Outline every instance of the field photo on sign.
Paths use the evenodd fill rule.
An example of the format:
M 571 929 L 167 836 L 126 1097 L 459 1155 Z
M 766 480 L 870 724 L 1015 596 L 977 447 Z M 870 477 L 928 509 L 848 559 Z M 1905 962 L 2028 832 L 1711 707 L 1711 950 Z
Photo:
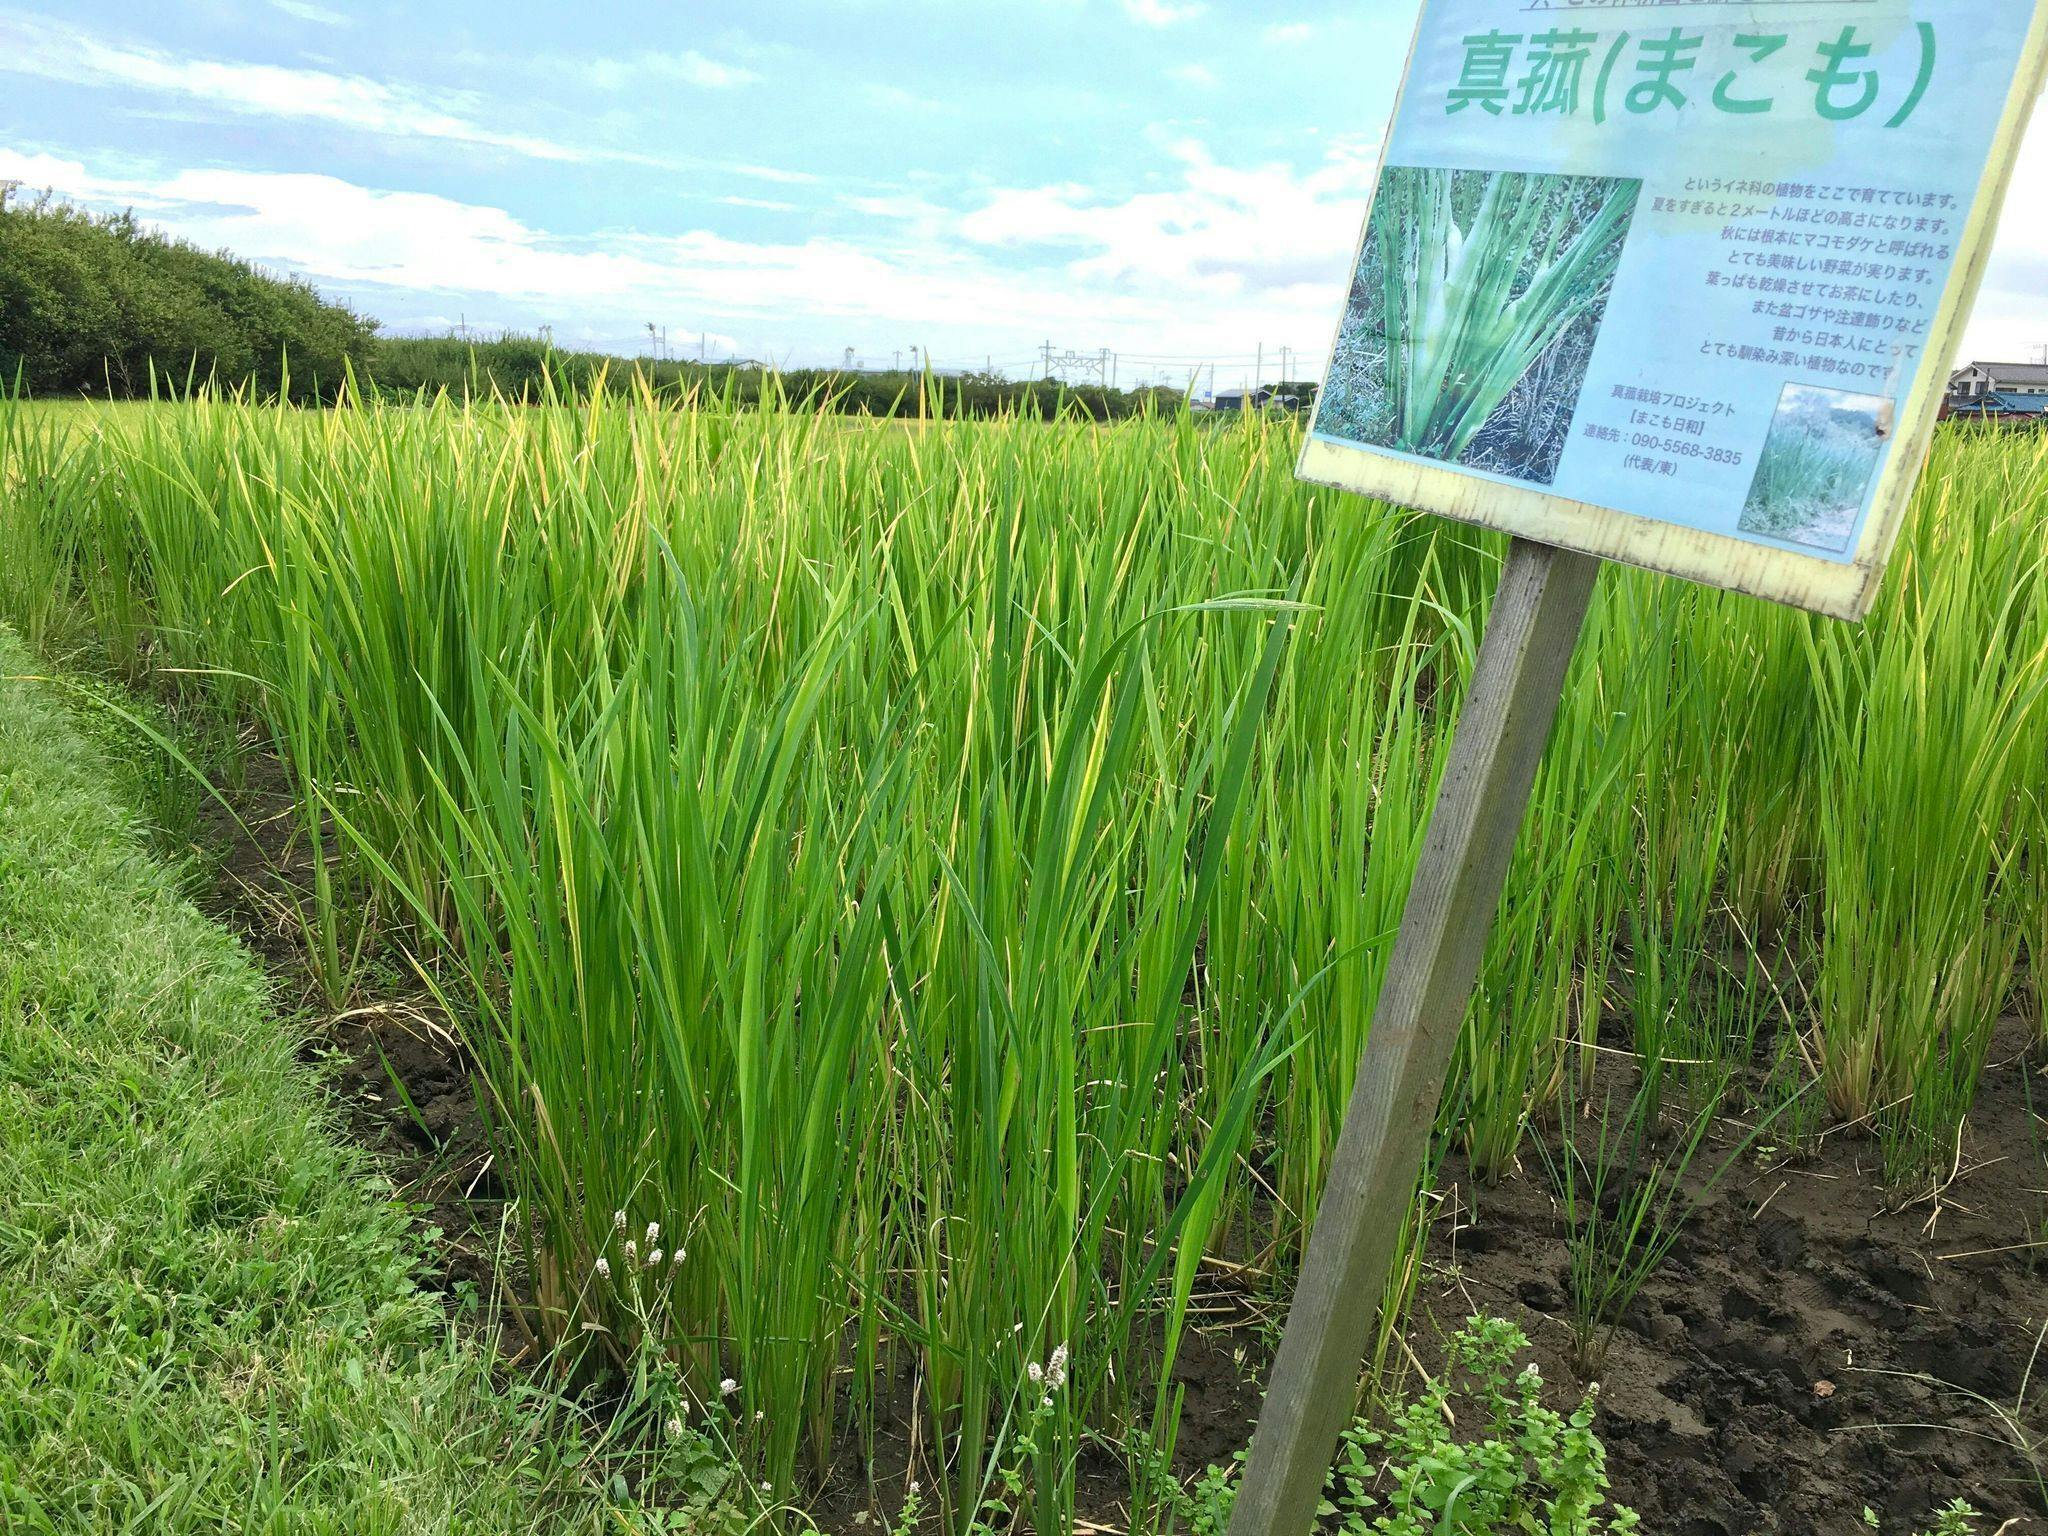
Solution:
M 1388 166 L 1378 185 L 1316 427 L 1321 435 L 1453 463 L 1539 485 L 1554 479 L 1637 203 L 1640 181 L 1618 178 Z
M 1892 429 L 1894 405 L 1888 398 L 1788 383 L 1781 395 L 1739 523 L 1740 529 L 1835 552 L 1848 548 L 1860 509 Z

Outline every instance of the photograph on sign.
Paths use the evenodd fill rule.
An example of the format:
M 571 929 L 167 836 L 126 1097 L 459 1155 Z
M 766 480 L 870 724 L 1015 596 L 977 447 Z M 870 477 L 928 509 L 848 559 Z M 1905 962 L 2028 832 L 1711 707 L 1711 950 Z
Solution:
M 1757 0 L 1733 4 L 1550 6 L 1519 0 L 1427 0 L 1345 293 L 1326 384 L 1299 462 L 1303 478 L 1851 619 L 1865 612 L 1910 494 L 2048 48 L 2048 0 L 1985 6 L 1954 0 Z
M 1640 188 L 1637 180 L 1404 167 L 1383 171 L 1333 367 L 1325 386 L 1321 431 L 1347 441 L 1394 449 L 1548 486 L 1554 478 Z

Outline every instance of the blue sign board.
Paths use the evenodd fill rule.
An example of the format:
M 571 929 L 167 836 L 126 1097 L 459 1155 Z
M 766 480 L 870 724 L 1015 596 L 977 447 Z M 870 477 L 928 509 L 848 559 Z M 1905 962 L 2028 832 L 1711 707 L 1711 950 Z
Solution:
M 1913 485 L 2048 51 L 2048 0 L 1426 0 L 1301 467 L 1303 476 L 1562 545 L 1854 618 L 1865 610 Z

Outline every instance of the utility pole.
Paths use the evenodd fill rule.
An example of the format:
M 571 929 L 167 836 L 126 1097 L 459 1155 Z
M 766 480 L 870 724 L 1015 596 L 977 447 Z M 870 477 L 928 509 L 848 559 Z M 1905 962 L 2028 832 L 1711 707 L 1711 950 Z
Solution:
M 901 349 L 896 349 L 894 353 L 894 371 L 900 373 L 902 370 L 902 354 Z
M 850 346 L 846 346 L 843 353 L 843 371 L 851 372 L 854 368 L 854 349 Z
M 646 322 L 645 327 L 650 339 L 650 351 L 655 361 L 659 361 L 659 345 L 657 328 L 654 322 Z
M 1042 350 L 1043 359 L 1041 377 L 1050 379 L 1052 370 L 1051 366 L 1052 344 L 1049 339 L 1043 343 Z
M 1292 349 L 1283 345 L 1280 350 L 1281 354 L 1281 367 L 1278 385 L 1283 388 L 1291 376 L 1290 371 L 1290 361 Z
M 708 332 L 700 332 L 700 365 L 708 361 Z
M 1263 374 L 1263 341 L 1257 345 L 1255 372 L 1251 387 L 1247 397 L 1247 405 L 1251 404 L 1250 396 L 1255 393 L 1260 386 Z

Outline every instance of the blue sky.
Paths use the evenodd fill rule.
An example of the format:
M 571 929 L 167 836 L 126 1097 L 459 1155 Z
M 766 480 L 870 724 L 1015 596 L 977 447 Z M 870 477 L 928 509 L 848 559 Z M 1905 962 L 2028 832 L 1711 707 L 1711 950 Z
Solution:
M 387 3 L 383 0 L 201 0 L 32 5 L 0 0 L 0 176 L 142 215 L 178 234 L 302 274 L 398 331 L 552 327 L 557 342 L 644 351 L 648 320 L 667 327 L 671 348 L 800 363 L 891 360 L 926 347 L 935 362 L 1036 372 L 1037 347 L 1118 352 L 1119 383 L 1177 376 L 1211 360 L 1220 385 L 1243 379 L 1263 347 L 1267 378 L 1318 372 L 1417 0 L 779 0 L 774 4 Z M 2048 165 L 2036 132 L 1965 350 L 2021 356 L 2048 341 Z

